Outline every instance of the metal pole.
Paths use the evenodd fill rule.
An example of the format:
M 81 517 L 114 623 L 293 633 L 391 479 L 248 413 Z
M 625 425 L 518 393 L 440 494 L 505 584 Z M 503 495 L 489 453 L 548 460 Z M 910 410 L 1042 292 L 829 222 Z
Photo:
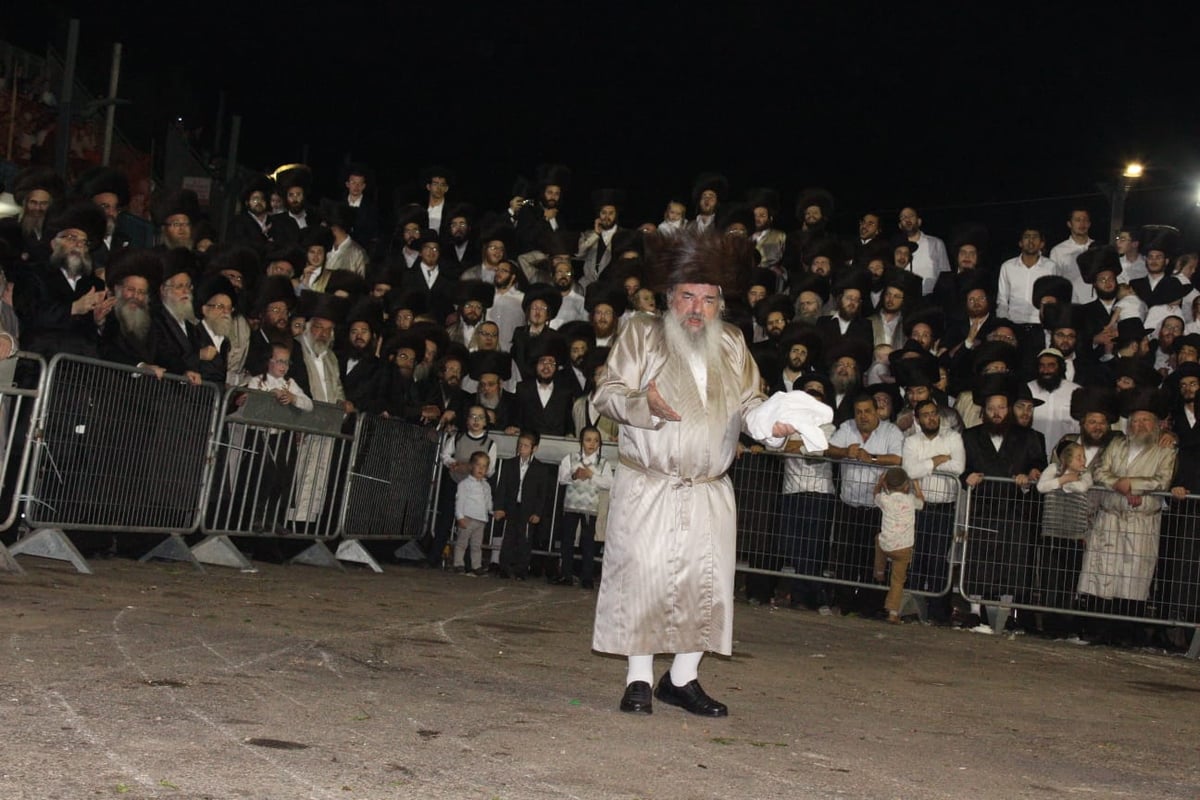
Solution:
M 1125 178 L 1120 178 L 1117 183 L 1113 194 L 1109 237 L 1110 241 L 1114 239 L 1124 224 L 1125 201 L 1132 182 Z
M 219 100 L 212 152 L 215 154 L 220 152 L 222 145 L 224 120 L 226 109 L 226 94 L 223 90 L 219 92 Z
M 59 107 L 58 126 L 56 134 L 56 153 L 55 166 L 58 173 L 65 178 L 67 174 L 67 164 L 71 132 L 71 109 L 75 68 L 78 48 L 79 30 L 79 19 L 70 19 L 69 24 L 67 49 L 65 57 L 62 89 L 59 99 Z
M 10 122 L 7 141 L 7 160 L 12 162 L 15 136 L 15 129 L 17 113 L 18 83 L 18 78 L 15 72 L 10 72 L 11 80 L 10 84 L 11 98 L 10 110 L 9 114 Z
M 122 43 L 114 43 L 110 76 L 110 84 L 108 97 L 109 104 L 106 110 L 106 116 L 102 165 L 108 166 L 110 161 L 115 122 L 116 103 L 120 73 L 120 69 L 122 50 Z
M 234 114 L 231 119 L 230 140 L 225 179 L 226 197 L 224 212 L 221 217 L 220 228 L 221 240 L 225 239 L 232 214 L 231 204 L 233 195 L 231 189 L 237 174 L 237 154 L 240 135 L 241 116 Z

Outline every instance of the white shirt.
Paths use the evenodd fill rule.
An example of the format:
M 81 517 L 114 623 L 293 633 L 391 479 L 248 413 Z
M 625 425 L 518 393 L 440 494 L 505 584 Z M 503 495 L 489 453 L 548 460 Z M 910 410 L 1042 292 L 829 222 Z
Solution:
M 848 419 L 839 426 L 830 440 L 830 445 L 842 448 L 857 444 L 874 455 L 893 455 L 902 456 L 904 438 L 902 432 L 892 423 L 882 419 L 868 438 L 864 441 L 854 419 Z M 854 461 L 843 461 L 841 469 L 841 499 L 849 505 L 862 507 L 874 506 L 874 489 L 879 475 L 885 467 Z
M 280 378 L 265 374 L 250 378 L 246 385 L 248 389 L 272 392 L 281 389 L 287 390 L 293 397 L 292 405 L 303 411 L 311 411 L 313 407 L 313 402 L 291 377 Z
M 1019 256 L 1008 260 L 1001 265 L 998 282 L 997 301 L 997 315 L 1002 318 L 1006 318 L 1018 324 L 1034 324 L 1040 322 L 1039 311 L 1033 304 L 1032 298 L 1033 284 L 1040 277 L 1058 274 L 1058 268 L 1055 262 L 1039 254 L 1038 261 L 1031 267 L 1026 267 Z
M 831 495 L 835 492 L 832 472 L 833 462 L 790 455 L 784 457 L 782 494 L 792 494 L 800 492 L 810 492 Z M 826 424 L 820 427 L 828 438 L 836 432 L 832 424 Z M 810 455 L 819 455 L 817 452 Z
M 207 321 L 203 321 L 201 323 L 211 339 L 215 348 L 219 351 L 225 341 L 225 337 L 217 335 L 210 327 Z
M 916 241 L 917 249 L 912 255 L 909 270 L 922 278 L 922 294 L 927 295 L 932 292 L 938 275 L 951 269 L 944 242 L 939 238 L 920 232 Z
M 1045 404 L 1034 408 L 1032 427 L 1044 435 L 1048 459 L 1053 452 L 1054 448 L 1063 436 L 1069 433 L 1079 434 L 1079 423 L 1070 416 L 1071 395 L 1079 385 L 1065 379 L 1055 391 L 1049 392 L 1044 389 L 1034 380 L 1028 383 L 1031 393 L 1035 399 L 1043 400 Z
M 428 206 L 427 211 L 429 228 L 434 231 L 440 232 L 441 228 L 442 215 L 445 204 L 444 202 L 434 206 Z
M 577 287 L 573 287 L 569 293 L 563 296 L 560 310 L 549 324 L 550 329 L 557 330 L 566 323 L 574 321 L 586 321 L 588 316 L 585 306 L 585 296 L 578 291 Z
M 422 271 L 422 275 L 427 287 L 431 289 L 437 278 L 439 268 L 437 264 L 431 268 L 423 264 L 419 267 Z
M 1137 278 L 1146 277 L 1148 273 L 1144 257 L 1139 254 L 1136 259 L 1130 261 L 1125 256 L 1121 256 L 1120 260 L 1122 271 L 1118 279 L 1118 283 L 1127 283 Z
M 1083 244 L 1079 244 L 1070 237 L 1054 246 L 1049 253 L 1050 259 L 1054 261 L 1059 269 L 1059 274 L 1071 281 L 1073 289 L 1073 302 L 1077 304 L 1083 304 L 1095 299 L 1093 286 L 1083 281 L 1077 262 L 1077 258 L 1079 254 L 1086 251 L 1093 242 L 1090 238 Z
M 933 438 L 925 434 L 914 420 L 915 433 L 905 438 L 903 448 L 902 463 L 910 478 L 921 481 L 921 487 L 928 503 L 954 502 L 958 495 L 958 477 L 965 469 L 965 450 L 961 434 L 942 426 Z M 933 456 L 948 455 L 950 459 L 935 468 L 933 464 Z

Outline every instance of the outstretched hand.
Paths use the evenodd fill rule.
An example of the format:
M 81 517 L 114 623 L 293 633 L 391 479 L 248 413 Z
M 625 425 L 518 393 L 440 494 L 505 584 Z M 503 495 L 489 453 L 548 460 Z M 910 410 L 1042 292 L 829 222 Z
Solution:
M 647 398 L 651 413 L 660 418 L 670 421 L 680 421 L 681 417 L 664 399 L 658 390 L 656 385 L 656 381 L 650 380 L 647 390 Z

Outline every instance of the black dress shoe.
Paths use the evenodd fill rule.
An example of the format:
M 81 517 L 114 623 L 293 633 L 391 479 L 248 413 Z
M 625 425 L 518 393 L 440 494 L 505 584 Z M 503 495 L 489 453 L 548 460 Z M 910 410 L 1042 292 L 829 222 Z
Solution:
M 678 687 L 673 684 L 668 670 L 659 682 L 654 692 L 654 697 L 667 704 L 677 706 L 693 714 L 711 717 L 724 717 L 728 715 L 727 706 L 713 699 L 704 692 L 697 680 L 692 680 L 684 686 Z
M 622 712 L 652 714 L 652 695 L 650 685 L 644 681 L 634 681 L 627 686 L 619 706 Z

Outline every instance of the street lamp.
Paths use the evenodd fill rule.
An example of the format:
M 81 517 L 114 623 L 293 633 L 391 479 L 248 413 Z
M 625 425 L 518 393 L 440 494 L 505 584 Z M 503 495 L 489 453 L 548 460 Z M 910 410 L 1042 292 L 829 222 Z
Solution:
M 1124 212 L 1126 196 L 1133 186 L 1144 175 L 1144 166 L 1139 162 L 1134 161 L 1126 164 L 1119 180 L 1115 185 L 1111 207 L 1110 230 L 1110 239 L 1114 239 L 1124 225 Z

